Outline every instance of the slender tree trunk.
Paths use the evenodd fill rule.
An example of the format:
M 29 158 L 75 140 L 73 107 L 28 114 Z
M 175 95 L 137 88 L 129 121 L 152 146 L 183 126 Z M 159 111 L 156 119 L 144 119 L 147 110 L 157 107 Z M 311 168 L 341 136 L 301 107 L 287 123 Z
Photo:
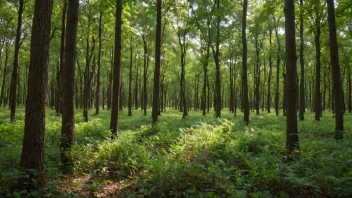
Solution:
M 321 55 L 320 46 L 320 36 L 321 32 L 320 27 L 320 19 L 316 19 L 316 33 L 315 37 L 316 53 L 316 68 L 315 89 L 315 104 L 314 108 L 315 112 L 315 120 L 319 121 L 320 120 L 321 108 L 321 101 L 320 82 L 321 81 L 320 74 L 320 69 L 321 65 L 320 60 Z
M 286 71 L 287 75 L 286 80 L 286 107 L 287 114 L 286 123 L 286 146 L 291 152 L 295 149 L 299 149 L 298 131 L 297 124 L 296 108 L 297 92 L 297 71 L 296 67 L 297 57 L 296 52 L 295 29 L 295 13 L 294 0 L 285 0 L 285 10 L 284 8 L 285 16 L 285 26 L 286 48 Z
M 143 78 L 143 97 L 142 104 L 145 117 L 147 113 L 147 104 L 148 100 L 147 96 L 147 79 L 148 61 L 148 44 L 145 35 L 142 35 L 144 50 L 144 55 Z
M 244 120 L 248 126 L 249 122 L 249 112 L 248 93 L 248 87 L 247 68 L 247 49 L 246 32 L 247 12 L 248 0 L 244 0 L 243 3 L 243 11 L 242 30 L 242 42 L 243 46 L 242 65 L 242 77 L 243 97 L 244 116 Z
M 275 32 L 277 44 L 278 51 L 277 52 L 277 58 L 276 63 L 277 63 L 276 84 L 275 101 L 275 111 L 277 117 L 279 114 L 279 94 L 280 74 L 280 51 L 281 47 L 279 37 L 278 31 L 278 27 L 279 19 L 277 19 L 275 27 Z
M 62 84 L 62 69 L 64 66 L 64 59 L 65 39 L 66 24 L 67 6 L 67 2 L 68 1 L 64 0 L 64 5 L 62 14 L 61 29 L 60 49 L 60 60 L 59 67 L 57 70 L 56 82 L 57 86 L 56 93 L 56 101 L 55 105 L 56 115 L 58 115 L 59 116 L 62 112 L 62 88 L 61 90 Z
M 14 122 L 16 118 L 15 116 L 16 108 L 16 98 L 17 88 L 19 64 L 19 53 L 21 36 L 22 20 L 22 16 L 24 8 L 24 0 L 19 0 L 18 18 L 15 42 L 14 61 L 13 66 L 11 82 L 10 94 L 10 104 L 11 108 L 10 119 L 11 122 Z
M 270 26 L 269 33 L 269 42 L 270 46 L 269 59 L 269 69 L 268 82 L 267 99 L 267 113 L 270 113 L 271 96 L 271 86 L 272 70 L 272 26 Z
M 157 13 L 156 22 L 157 20 L 156 29 L 156 33 L 155 52 L 155 60 L 154 79 L 154 85 L 153 96 L 152 115 L 152 123 L 155 124 L 157 123 L 158 119 L 159 96 L 160 82 L 160 65 L 161 45 L 161 29 L 162 15 L 161 10 L 162 2 L 161 0 L 157 0 Z
M 70 153 L 74 142 L 74 112 L 75 90 L 75 74 L 76 52 L 77 36 L 78 22 L 79 4 L 79 0 L 70 0 L 68 3 L 67 20 L 66 24 L 67 26 L 65 36 L 65 61 L 64 66 L 62 69 L 62 77 L 63 87 L 65 87 L 62 92 L 63 103 L 62 110 L 62 117 L 61 140 L 60 148 L 61 152 L 61 162 L 63 166 L 63 170 L 65 173 L 69 173 L 73 172 L 73 159 Z
M 305 102 L 305 98 L 304 77 L 304 38 L 303 32 L 304 32 L 303 10 L 303 0 L 300 0 L 300 28 L 299 33 L 300 31 L 300 71 L 301 69 L 300 78 L 301 78 L 300 83 L 300 94 L 299 114 L 299 118 L 301 121 L 304 120 L 305 106 L 306 106 Z
M 96 110 L 95 115 L 98 115 L 100 110 L 100 84 L 101 66 L 101 60 L 102 42 L 102 19 L 103 15 L 102 8 L 100 8 L 99 15 L 99 27 L 98 40 L 99 44 L 98 49 L 98 58 L 97 79 L 96 79 L 97 81 L 95 98 L 95 108 Z M 102 2 L 103 1 L 99 2 L 102 3 Z
M 5 107 L 6 101 L 5 96 L 6 80 L 8 72 L 7 69 L 8 59 L 10 51 L 10 43 L 7 42 L 5 45 L 5 60 L 4 65 L 3 76 L 1 89 L 0 104 L 0 108 L 3 104 L 3 107 Z
M 352 113 L 352 95 L 351 91 L 352 93 L 351 77 L 351 69 L 352 68 L 348 67 L 348 109 L 349 113 Z
M 113 81 L 113 90 L 112 103 L 111 116 L 110 129 L 112 133 L 111 138 L 112 139 L 116 138 L 117 134 L 118 126 L 118 107 L 119 103 L 120 87 L 120 81 L 121 59 L 121 42 L 122 28 L 121 30 L 122 22 L 122 0 L 116 0 L 116 11 L 115 32 L 115 51 L 114 60 Z
M 220 21 L 221 23 L 220 15 L 217 16 L 216 33 L 216 43 L 215 50 L 212 48 L 213 49 L 214 59 L 216 67 L 215 87 L 215 93 L 214 91 L 215 97 L 215 116 L 216 118 L 220 118 L 221 116 L 221 89 L 220 70 L 219 50 L 220 40 Z M 217 8 L 218 11 L 220 11 L 220 0 L 216 0 Z
M 21 177 L 18 181 L 18 188 L 22 190 L 28 190 L 42 187 L 45 183 L 44 151 L 45 123 L 46 92 L 42 90 L 47 90 L 49 59 L 49 49 L 51 23 L 52 0 L 36 0 L 33 21 L 30 54 L 30 66 L 28 84 L 28 93 L 26 103 L 26 109 L 24 133 L 22 152 L 20 163 L 20 168 L 28 177 Z
M 132 72 L 133 56 L 133 44 L 132 46 L 133 39 L 131 34 L 130 39 L 130 59 L 129 76 L 129 85 L 128 102 L 128 116 L 132 116 Z

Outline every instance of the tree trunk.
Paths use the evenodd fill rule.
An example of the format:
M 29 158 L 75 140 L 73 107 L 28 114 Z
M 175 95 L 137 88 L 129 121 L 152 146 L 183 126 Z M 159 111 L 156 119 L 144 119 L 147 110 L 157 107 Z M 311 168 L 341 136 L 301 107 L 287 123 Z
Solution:
M 320 19 L 316 19 L 316 29 L 315 38 L 316 56 L 316 68 L 315 74 L 316 72 L 315 91 L 315 104 L 314 108 L 315 112 L 315 120 L 319 121 L 320 120 L 321 108 L 321 100 L 320 83 L 321 79 L 320 78 L 320 69 L 321 65 L 320 60 L 321 55 L 320 46 L 320 36 L 321 32 L 320 27 Z
M 147 113 L 147 104 L 148 100 L 147 95 L 148 97 L 147 90 L 147 78 L 148 62 L 149 57 L 148 56 L 148 44 L 145 35 L 142 35 L 144 50 L 144 56 L 143 79 L 143 93 L 142 108 L 144 112 L 145 117 Z
M 12 122 L 14 122 L 16 118 L 15 116 L 16 106 L 16 98 L 17 88 L 19 64 L 19 56 L 20 42 L 21 36 L 22 20 L 22 16 L 24 8 L 24 0 L 19 0 L 18 18 L 15 42 L 14 61 L 13 66 L 11 82 L 10 94 L 10 103 L 11 107 L 10 120 Z
M 304 120 L 305 106 L 306 106 L 305 101 L 305 97 L 304 78 L 304 39 L 303 34 L 304 30 L 303 11 L 303 0 L 300 0 L 300 31 L 299 29 L 300 35 L 300 71 L 301 69 L 300 78 L 301 78 L 300 83 L 300 96 L 299 102 L 300 100 L 299 109 L 299 118 L 301 121 Z
M 58 115 L 59 116 L 62 112 L 62 88 L 61 90 L 62 84 L 62 69 L 64 66 L 64 58 L 65 40 L 66 22 L 67 2 L 68 1 L 64 0 L 64 5 L 62 14 L 61 29 L 60 49 L 60 62 L 59 67 L 57 70 L 56 82 L 57 86 L 56 93 L 56 101 L 55 105 L 56 115 Z
M 270 24 L 269 28 L 270 26 L 269 33 L 269 42 L 270 46 L 269 59 L 269 69 L 268 82 L 267 99 L 267 113 L 268 113 L 272 112 L 270 111 L 271 97 L 271 86 L 272 70 L 272 27 Z
M 0 108 L 1 106 L 5 107 L 6 101 L 5 96 L 6 80 L 8 73 L 7 69 L 8 59 L 10 51 L 10 44 L 8 41 L 5 45 L 5 60 L 4 65 L 3 76 L 1 89 L 0 104 Z
M 62 92 L 63 103 L 62 110 L 62 117 L 61 140 L 60 148 L 61 152 L 61 162 L 63 166 L 63 170 L 65 173 L 69 173 L 73 172 L 73 159 L 70 153 L 74 142 L 74 112 L 75 90 L 75 69 L 76 57 L 77 33 L 79 6 L 79 0 L 70 0 L 68 3 L 67 20 L 66 24 L 67 26 L 65 36 L 65 61 L 64 66 L 62 69 L 62 83 L 65 88 Z
M 328 13 L 329 35 L 330 56 L 332 72 L 333 87 L 334 91 L 335 105 L 335 138 L 338 139 L 342 139 L 343 137 L 343 103 L 341 79 L 340 68 L 339 63 L 338 52 L 338 48 L 336 32 L 335 10 L 334 5 L 334 1 L 332 0 L 327 0 Z
M 52 1 L 50 0 L 36 0 L 33 21 L 30 54 L 30 66 L 28 82 L 28 93 L 26 103 L 26 109 L 24 133 L 22 152 L 20 163 L 20 168 L 28 177 L 21 177 L 18 181 L 18 188 L 22 190 L 37 189 L 43 186 L 45 182 L 44 153 L 45 121 L 46 93 L 48 81 L 49 52 L 51 21 Z
M 215 99 L 215 116 L 216 118 L 220 118 L 221 116 L 221 89 L 220 70 L 219 50 L 220 40 L 220 21 L 221 23 L 220 15 L 217 16 L 216 32 L 216 36 L 215 51 L 212 47 L 213 51 L 215 64 L 216 68 L 215 85 L 215 93 L 214 91 Z M 220 11 L 220 0 L 216 0 L 217 8 L 218 11 Z
M 117 136 L 118 124 L 118 107 L 119 103 L 120 87 L 120 81 L 121 59 L 121 42 L 122 28 L 121 30 L 122 22 L 122 0 L 116 0 L 116 9 L 115 30 L 115 51 L 114 60 L 113 81 L 113 88 L 112 103 L 111 114 L 110 129 L 112 133 L 111 138 L 112 139 L 116 138 Z
M 155 124 L 158 120 L 159 97 L 160 81 L 160 65 L 161 45 L 161 27 L 162 15 L 161 10 L 162 2 L 161 0 L 157 0 L 157 13 L 156 22 L 157 20 L 156 28 L 156 32 L 155 51 L 155 60 L 154 79 L 154 85 L 153 96 L 152 115 L 152 123 Z
M 295 32 L 295 15 L 294 0 L 285 0 L 285 10 L 284 8 L 285 16 L 285 26 L 286 48 L 286 93 L 286 109 L 287 113 L 286 124 L 286 146 L 291 152 L 295 149 L 299 149 L 298 131 L 297 124 L 296 108 L 297 92 L 297 85 L 296 87 L 297 79 L 296 65 L 297 59 L 296 51 Z
M 99 15 L 99 27 L 98 40 L 99 44 L 98 49 L 98 61 L 97 76 L 96 80 L 97 80 L 95 99 L 95 108 L 96 110 L 95 115 L 98 115 L 100 110 L 100 84 L 101 66 L 101 60 L 102 42 L 102 17 L 103 15 L 102 8 L 100 8 Z M 99 2 L 102 3 L 102 2 L 103 1 Z
M 242 30 L 242 42 L 243 46 L 242 65 L 242 75 L 243 99 L 244 116 L 244 120 L 248 126 L 249 122 L 249 111 L 248 92 L 248 87 L 247 68 L 247 49 L 246 32 L 247 12 L 248 0 L 244 0 L 243 3 L 243 11 Z
M 279 37 L 278 31 L 279 19 L 277 19 L 275 27 L 275 32 L 278 50 L 277 53 L 277 66 L 276 81 L 276 85 L 275 102 L 275 111 L 277 117 L 279 114 L 279 94 L 280 74 L 280 49 L 281 47 Z

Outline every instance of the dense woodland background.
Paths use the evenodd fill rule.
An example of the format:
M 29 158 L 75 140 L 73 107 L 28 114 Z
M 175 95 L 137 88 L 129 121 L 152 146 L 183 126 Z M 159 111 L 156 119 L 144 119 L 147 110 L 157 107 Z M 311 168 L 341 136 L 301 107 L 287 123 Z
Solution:
M 281 1 L 277 0 L 239 1 L 217 0 L 114 1 L 110 0 L 60 0 L 46 1 L 5 0 L 0 2 L 0 130 L 1 134 L 0 147 L 4 162 L 1 161 L 0 196 L 105 196 L 226 197 L 300 197 L 304 196 L 347 197 L 352 194 L 348 189 L 352 184 L 351 116 L 352 110 L 351 60 L 352 46 L 352 2 L 344 0 Z

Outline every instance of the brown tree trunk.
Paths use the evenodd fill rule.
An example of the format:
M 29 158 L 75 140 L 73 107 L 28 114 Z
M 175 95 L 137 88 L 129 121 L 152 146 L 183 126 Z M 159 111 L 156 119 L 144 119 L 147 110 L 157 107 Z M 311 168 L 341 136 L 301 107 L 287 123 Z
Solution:
M 16 118 L 15 116 L 16 108 L 16 99 L 17 87 L 18 79 L 19 59 L 19 53 L 21 36 L 22 20 L 22 16 L 24 8 L 24 0 L 19 0 L 18 18 L 15 42 L 14 61 L 13 66 L 11 82 L 10 94 L 10 111 L 11 109 L 10 118 L 10 122 L 14 122 Z
M 242 42 L 243 46 L 242 65 L 242 75 L 243 99 L 244 116 L 244 120 L 248 126 L 249 122 L 249 111 L 248 92 L 248 86 L 247 67 L 247 49 L 246 32 L 247 12 L 248 0 L 244 0 L 243 3 L 243 11 L 242 30 Z
M 144 50 L 144 55 L 143 78 L 143 93 L 142 108 L 144 112 L 145 117 L 147 113 L 147 104 L 148 100 L 147 87 L 147 73 L 149 60 L 148 47 L 148 43 L 145 35 L 142 35 Z
M 132 116 L 132 72 L 133 56 L 133 47 L 132 45 L 133 39 L 131 34 L 130 39 L 130 59 L 129 76 L 129 82 L 128 99 L 128 116 Z
M 340 69 L 339 62 L 338 52 L 338 48 L 336 32 L 336 27 L 335 14 L 334 1 L 332 0 L 327 0 L 328 13 L 329 35 L 330 56 L 332 72 L 333 88 L 334 92 L 335 106 L 335 138 L 338 139 L 342 139 L 343 137 L 343 104 L 342 89 Z
M 285 10 L 284 8 L 285 15 L 285 27 L 286 49 L 286 94 L 286 109 L 287 113 L 286 124 L 286 146 L 291 152 L 295 149 L 299 148 L 298 132 L 297 123 L 296 109 L 297 91 L 297 85 L 296 87 L 297 79 L 296 63 L 297 61 L 296 49 L 295 32 L 295 15 L 294 0 L 285 0 Z
M 116 9 L 115 30 L 115 51 L 114 60 L 113 81 L 113 88 L 112 103 L 111 114 L 110 129 L 112 133 L 111 138 L 112 139 L 116 138 L 117 136 L 118 124 L 118 107 L 119 103 L 120 87 L 120 81 L 121 59 L 121 42 L 122 28 L 121 30 L 122 22 L 122 0 L 116 0 Z
M 69 173 L 73 172 L 73 159 L 70 153 L 74 142 L 74 113 L 75 91 L 75 71 L 76 55 L 77 33 L 79 6 L 79 0 L 70 0 L 68 3 L 67 20 L 66 24 L 67 26 L 65 36 L 65 61 L 64 66 L 62 69 L 62 84 L 65 88 L 62 92 L 63 103 L 62 110 L 62 117 L 61 140 L 60 148 L 61 152 L 61 161 L 63 168 L 64 173 Z
M 320 120 L 321 108 L 321 100 L 320 83 L 321 79 L 320 78 L 320 69 L 321 65 L 320 60 L 321 55 L 320 46 L 320 36 L 321 32 L 320 25 L 320 19 L 316 19 L 316 27 L 315 38 L 316 56 L 316 68 L 315 74 L 316 72 L 315 85 L 315 104 L 314 108 L 315 112 L 315 120 L 319 121 Z
M 100 112 L 100 84 L 101 66 L 101 60 L 102 42 L 102 19 L 103 15 L 102 8 L 100 8 L 99 15 L 99 27 L 98 40 L 99 44 L 98 49 L 98 58 L 97 79 L 96 77 L 97 83 L 96 87 L 95 102 L 95 108 L 96 110 L 95 115 L 98 115 Z M 102 3 L 102 2 L 103 1 L 99 2 Z
M 160 80 L 160 65 L 161 45 L 161 29 L 162 15 L 161 10 L 162 2 L 161 0 L 157 0 L 157 13 L 156 22 L 157 20 L 156 28 L 156 32 L 155 51 L 155 60 L 154 79 L 154 85 L 153 96 L 152 115 L 152 123 L 155 124 L 157 123 L 158 119 L 159 98 Z
M 278 31 L 279 19 L 276 19 L 275 22 L 275 32 L 277 44 L 278 51 L 277 52 L 277 56 L 276 65 L 277 63 L 276 84 L 275 101 L 275 111 L 277 117 L 279 114 L 279 94 L 280 74 L 280 53 L 281 47 L 279 37 Z
M 5 96 L 6 80 L 8 74 L 7 67 L 8 60 L 10 51 L 10 44 L 8 41 L 5 45 L 5 59 L 3 72 L 3 76 L 1 89 L 0 104 L 0 108 L 1 106 L 5 107 L 6 101 Z
M 212 47 L 214 58 L 216 68 L 215 85 L 215 90 L 214 95 L 215 101 L 215 116 L 216 118 L 220 118 L 221 116 L 221 89 L 220 70 L 219 50 L 220 40 L 220 21 L 221 23 L 220 15 L 217 16 L 216 32 L 215 49 Z M 220 0 L 216 0 L 217 8 L 218 11 L 220 11 Z
M 272 112 L 270 111 L 271 97 L 271 86 L 272 70 L 272 27 L 270 24 L 269 29 L 269 42 L 270 46 L 269 59 L 269 67 L 268 82 L 267 99 L 267 113 L 268 113 Z
M 26 109 L 24 133 L 22 152 L 20 163 L 21 171 L 28 176 L 22 177 L 18 180 L 18 188 L 22 190 L 28 190 L 42 187 L 45 183 L 44 151 L 45 123 L 46 92 L 43 90 L 47 90 L 48 78 L 49 56 L 50 33 L 51 25 L 52 0 L 36 0 L 33 21 L 30 54 L 30 66 L 28 82 L 28 93 L 26 103 Z
M 300 31 L 299 29 L 300 35 L 300 71 L 301 69 L 300 78 L 300 91 L 299 98 L 300 96 L 299 102 L 300 100 L 299 107 L 299 118 L 300 120 L 304 120 L 305 106 L 306 106 L 305 102 L 305 98 L 304 77 L 304 39 L 303 34 L 304 30 L 303 11 L 303 0 L 300 0 Z
M 60 115 L 62 111 L 62 88 L 61 90 L 62 84 L 62 69 L 64 65 L 64 53 L 65 43 L 66 19 L 67 6 L 67 2 L 68 1 L 64 0 L 64 5 L 62 14 L 61 29 L 60 49 L 60 62 L 58 70 L 57 68 L 56 85 L 57 86 L 56 93 L 56 101 L 55 105 L 56 115 Z

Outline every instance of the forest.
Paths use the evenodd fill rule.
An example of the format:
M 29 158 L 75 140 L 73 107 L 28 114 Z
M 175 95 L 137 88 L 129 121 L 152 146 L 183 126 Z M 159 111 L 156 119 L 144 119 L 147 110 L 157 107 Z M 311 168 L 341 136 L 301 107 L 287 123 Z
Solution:
M 352 197 L 352 83 L 351 79 L 352 29 L 352 1 L 346 0 L 161 0 L 0 0 L 0 197 L 198 197 L 212 198 L 233 197 L 237 198 L 281 197 Z

